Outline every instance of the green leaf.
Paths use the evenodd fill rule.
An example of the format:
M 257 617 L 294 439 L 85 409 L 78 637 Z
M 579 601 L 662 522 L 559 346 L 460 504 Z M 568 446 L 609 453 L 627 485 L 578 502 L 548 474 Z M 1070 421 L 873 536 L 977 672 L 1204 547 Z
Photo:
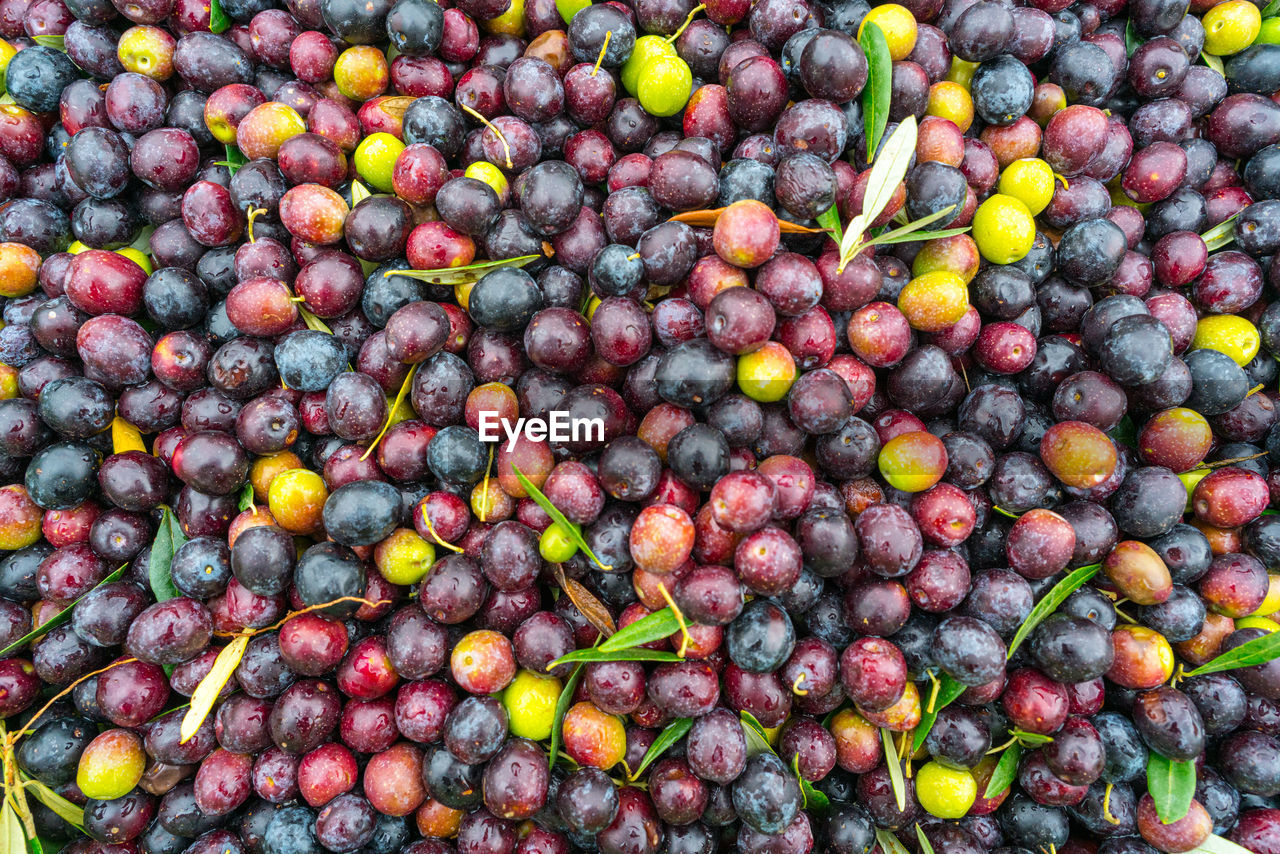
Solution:
M 907 116 L 888 138 L 870 170 L 861 212 L 851 220 L 844 232 L 840 249 L 840 270 L 855 257 L 860 248 L 864 233 L 888 205 L 906 175 L 915 151 L 918 134 L 917 122 L 913 116 Z
M 1054 740 L 1052 736 L 1027 731 L 1015 728 L 1009 733 L 1023 745 L 1033 747 L 1041 746 L 1052 743 Z
M 763 726 L 750 712 L 744 711 L 739 714 L 747 744 L 747 756 L 753 756 L 766 752 L 774 753 L 773 749 L 768 740 Z
M 920 824 L 918 822 L 915 827 L 918 840 L 920 844 L 920 848 L 921 854 L 935 854 L 934 849 L 925 834 Z
M 27 778 L 24 784 L 24 790 L 66 822 L 81 832 L 84 832 L 84 813 L 83 808 L 77 806 L 38 780 Z
M 693 718 L 679 718 L 666 726 L 650 746 L 639 764 L 630 774 L 630 780 L 634 781 L 656 760 L 688 733 L 693 724 Z
M 243 154 L 235 144 L 228 144 L 225 146 L 226 160 L 217 162 L 217 165 L 225 165 L 233 176 L 237 170 L 248 162 L 248 158 Z M 217 7 L 217 0 L 212 0 L 215 9 Z
M 7 646 L 0 651 L 0 659 L 42 637 L 53 629 L 64 624 L 71 618 L 73 611 L 77 604 L 89 594 L 85 593 L 57 614 L 41 625 Z M 93 589 L 118 580 L 123 574 L 127 566 L 122 566 L 107 576 Z
M 582 677 L 584 665 L 578 664 L 574 669 L 565 684 L 557 701 L 554 714 L 549 750 L 550 766 L 554 768 L 562 738 L 563 721 L 569 709 L 578 684 Z
M 25 833 L 21 821 L 7 794 L 2 804 L 0 804 L 0 850 L 8 852 L 23 852 L 26 846 Z
M 838 247 L 842 241 L 842 228 L 839 215 L 838 205 L 833 204 L 829 209 L 818 216 L 817 221 L 820 226 L 830 230 L 832 238 Z
M 1220 57 L 1206 53 L 1202 51 L 1201 58 L 1204 62 L 1206 66 L 1218 73 L 1221 76 L 1225 77 L 1225 72 L 1223 62 Z
M 311 311 L 299 306 L 299 313 L 308 329 L 321 332 L 332 335 L 332 330 L 320 319 L 314 315 Z
M 936 720 L 938 713 L 944 708 L 953 702 L 966 690 L 966 686 L 958 682 L 948 674 L 944 672 L 939 680 L 939 686 L 932 707 L 927 707 L 922 710 L 920 722 L 915 729 L 913 740 L 913 752 L 919 750 L 923 744 Z
M 1131 17 L 1126 25 L 1124 37 L 1127 56 L 1131 56 L 1144 41 L 1136 32 L 1135 25 Z
M 140 230 L 139 235 L 129 247 L 145 254 L 150 254 L 150 240 L 152 235 L 155 231 L 156 227 L 152 225 L 147 225 Z
M 1101 568 L 1101 564 L 1094 564 L 1075 569 L 1060 581 L 1036 604 L 1008 646 L 1008 656 L 1012 657 L 1014 653 L 1021 644 L 1040 623 L 1054 612 L 1069 595 L 1096 575 Z
M 1015 742 L 1003 752 L 989 780 L 982 797 L 986 799 L 997 797 L 1011 786 L 1016 777 L 1022 750 L 1021 745 Z
M 880 732 L 884 753 L 885 762 L 887 767 L 896 804 L 900 813 L 906 810 L 906 793 L 902 766 L 899 760 L 897 748 L 894 744 L 889 730 L 882 727 Z
M 1000 514 L 1009 518 L 1016 519 L 1020 518 L 1021 514 L 1014 513 L 997 506 L 993 505 L 993 510 Z
M 594 554 L 582 536 L 579 527 L 568 521 L 564 515 L 520 470 L 517 466 L 513 465 L 512 468 L 519 482 L 530 496 L 552 519 L 563 527 L 571 541 L 600 568 L 606 571 L 612 570 L 612 566 L 602 563 Z
M 881 829 L 876 829 L 875 834 L 878 843 L 883 854 L 911 854 L 902 843 L 894 834 L 887 830 Z
M 1234 241 L 1234 232 L 1235 220 L 1239 215 L 1238 213 L 1206 231 L 1201 236 L 1210 252 L 1215 251 L 1228 245 Z
M 1107 434 L 1113 441 L 1135 450 L 1137 449 L 1137 429 L 1132 419 L 1129 415 L 1125 415 L 1116 426 Z
M 232 20 L 226 13 L 218 0 L 210 0 L 210 32 L 218 34 L 223 32 L 232 26 Z
M 948 208 L 895 230 L 873 238 L 867 241 L 867 245 L 887 245 L 930 240 L 954 236 L 970 232 L 970 227 L 946 229 L 937 231 L 921 231 L 915 230 L 951 212 L 952 208 Z
M 1264 664 L 1280 657 L 1280 632 L 1272 632 L 1246 642 L 1216 657 L 1203 665 L 1187 672 L 1186 676 L 1191 677 Z
M 240 511 L 250 510 L 255 506 L 254 501 L 254 491 L 252 483 L 246 482 L 240 491 L 238 498 L 237 506 Z
M 65 40 L 65 36 L 60 34 L 58 35 L 36 35 L 31 38 L 36 44 L 66 53 Z
M 28 840 L 28 843 L 30 854 L 44 854 L 47 845 L 38 837 L 33 839 Z M 51 847 L 50 850 L 54 850 Z
M 359 181 L 352 181 L 350 188 L 353 209 L 362 201 L 372 196 L 371 192 L 364 184 Z
M 502 260 L 481 262 L 465 266 L 427 270 L 418 270 L 406 269 L 386 271 L 384 277 L 399 275 L 433 284 L 448 285 L 456 285 L 471 284 L 478 281 L 485 274 L 496 269 L 508 267 L 522 267 L 544 256 L 539 253 Z
M 1199 846 L 1187 854 L 1254 854 L 1249 850 L 1220 836 L 1211 835 Z
M 684 661 L 673 652 L 654 650 L 643 647 L 635 647 L 611 651 L 596 647 L 571 651 L 547 665 L 548 671 L 563 664 L 627 661 L 674 662 Z
M 170 571 L 174 554 L 187 540 L 174 514 L 169 508 L 165 507 L 158 531 L 151 550 L 149 565 L 149 577 L 152 590 L 158 603 L 183 595 L 172 582 Z
M 1147 789 L 1153 799 L 1157 814 L 1162 823 L 1170 824 L 1179 820 L 1187 814 L 1196 788 L 1195 760 L 1179 761 L 1167 759 L 1154 751 L 1150 751 L 1147 766 Z
M 892 88 L 892 59 L 883 30 L 873 22 L 869 22 L 859 35 L 859 42 L 866 56 L 868 64 L 868 77 L 862 93 L 862 106 L 868 163 L 873 160 L 879 142 L 883 135 L 888 122 Z
M 679 623 L 673 611 L 668 607 L 652 613 L 623 628 L 601 643 L 599 647 L 602 651 L 611 652 L 641 646 L 670 636 L 679 630 Z
M 1264 19 L 1266 18 L 1275 17 L 1280 11 L 1280 0 L 1272 0 L 1262 10 L 1261 15 Z
M 801 789 L 803 801 L 802 808 L 821 811 L 829 807 L 830 802 L 826 795 L 813 787 L 811 783 L 802 775 L 799 766 L 799 753 L 797 752 L 793 755 L 792 768 Z

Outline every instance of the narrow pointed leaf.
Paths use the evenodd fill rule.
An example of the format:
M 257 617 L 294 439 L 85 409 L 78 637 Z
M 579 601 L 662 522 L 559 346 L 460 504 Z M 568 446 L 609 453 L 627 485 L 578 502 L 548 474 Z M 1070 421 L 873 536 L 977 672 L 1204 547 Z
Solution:
M 838 247 L 841 243 L 843 234 L 839 214 L 838 205 L 833 204 L 829 209 L 818 216 L 817 221 L 821 226 L 829 231 L 832 238 Z
M 674 653 L 639 647 L 610 651 L 606 651 L 598 647 L 574 650 L 557 659 L 546 667 L 552 669 L 562 664 L 625 661 L 677 662 L 684 660 Z
M 1147 780 L 1148 792 L 1153 799 L 1157 814 L 1162 823 L 1169 824 L 1179 820 L 1187 815 L 1196 787 L 1195 760 L 1177 761 L 1168 759 L 1151 750 L 1147 764 Z
M 716 225 L 720 216 L 726 208 L 721 208 L 686 211 L 673 215 L 669 220 L 680 222 L 690 226 L 712 228 Z
M 744 735 L 746 739 L 748 756 L 753 756 L 766 752 L 774 752 L 772 746 L 769 742 L 762 725 L 751 713 L 744 711 L 740 715 Z
M 1277 16 L 1280 11 L 1280 0 L 1272 0 L 1263 8 L 1261 15 L 1264 19 Z
M 53 629 L 64 624 L 70 619 L 77 604 L 89 594 L 85 593 L 53 617 L 17 640 L 0 650 L 0 660 L 16 651 L 42 637 Z M 119 568 L 104 578 L 94 589 L 103 585 L 120 580 L 128 565 Z
M 361 181 L 352 181 L 350 190 L 352 201 L 352 209 L 364 200 L 372 196 L 371 192 Z
M 921 714 L 921 719 L 915 730 L 913 738 L 913 752 L 919 750 L 924 743 L 940 711 L 953 702 L 966 690 L 966 686 L 960 683 L 944 672 L 940 678 L 940 683 L 932 710 L 928 709 L 928 700 L 926 699 Z
M 579 663 L 573 670 L 565 684 L 557 701 L 554 716 L 549 749 L 550 765 L 554 768 L 562 738 L 563 721 L 571 705 L 577 687 L 582 677 L 584 665 Z
M 1205 664 L 1188 672 L 1187 676 L 1197 676 L 1258 665 L 1280 658 L 1280 632 L 1272 632 L 1246 642 L 1216 657 Z
M 670 636 L 679 630 L 679 623 L 673 611 L 668 607 L 652 613 L 623 628 L 600 644 L 599 648 L 604 651 L 617 651 L 633 647 L 638 647 Z
M 915 827 L 920 846 L 921 854 L 935 854 L 935 851 L 924 832 L 920 824 L 918 822 Z
M 954 209 L 953 205 L 895 229 L 883 233 L 872 238 L 867 241 L 868 245 L 876 245 L 914 241 L 920 241 L 963 234 L 969 231 L 970 227 L 960 227 L 933 232 L 923 231 L 924 227 L 951 214 Z
M 216 34 L 223 32 L 231 26 L 233 22 L 223 9 L 219 0 L 210 0 L 210 31 Z
M 617 629 L 613 619 L 605 605 L 581 583 L 566 576 L 561 565 L 556 563 L 554 573 L 557 583 L 591 625 L 606 638 L 616 633 Z
M 1048 735 L 1030 732 L 1018 729 L 1014 729 L 1011 733 L 1019 742 L 1025 746 L 1034 747 L 1042 746 L 1053 742 L 1054 738 Z
M 1233 242 L 1235 223 L 1238 213 L 1206 231 L 1201 236 L 1210 252 L 1220 249 Z
M 917 124 L 914 116 L 909 116 L 898 125 L 886 141 L 884 148 L 872 167 L 861 213 L 867 223 L 874 223 L 892 199 L 900 183 L 904 180 L 915 152 L 917 137 Z
M 906 793 L 902 765 L 898 757 L 898 751 L 894 744 L 889 730 L 882 727 L 880 733 L 884 751 L 884 756 L 896 804 L 900 812 L 905 811 L 906 807 Z
M 598 566 L 607 571 L 612 570 L 612 566 L 602 563 L 594 554 L 582 536 L 579 527 L 568 521 L 564 514 L 513 464 L 513 472 L 530 497 L 556 522 L 560 524 L 577 547 Z
M 24 790 L 66 822 L 82 832 L 84 828 L 84 810 L 59 794 L 40 781 L 32 779 L 27 779 L 24 784 Z
M 1016 777 L 1022 752 L 1022 746 L 1015 742 L 1003 752 L 989 780 L 982 797 L 986 799 L 997 797 L 1011 786 Z
M 8 852 L 23 852 L 26 846 L 25 835 L 21 820 L 7 795 L 0 807 L 0 850 Z
M 1059 582 L 1036 604 L 1008 646 L 1008 656 L 1011 657 L 1020 645 L 1040 623 L 1054 612 L 1070 594 L 1096 575 L 1101 567 L 1100 563 L 1077 568 Z
M 791 766 L 802 792 L 803 808 L 809 810 L 821 811 L 829 807 L 829 799 L 823 792 L 816 790 L 813 786 L 802 774 L 799 767 L 799 754 L 797 751 L 793 756 Z
M 890 831 L 882 829 L 877 829 L 875 833 L 877 841 L 883 854 L 910 854 L 907 848 Z
M 36 35 L 31 38 L 36 44 L 66 53 L 65 40 L 65 35 Z
M 152 590 L 158 603 L 183 595 L 173 583 L 170 571 L 174 554 L 187 540 L 176 517 L 170 509 L 166 507 L 163 512 L 159 528 L 151 550 L 149 564 L 149 578 Z
M 299 313 L 308 329 L 332 335 L 332 331 L 330 327 L 310 311 L 303 307 L 299 306 Z
M 254 507 L 254 493 L 252 483 L 246 482 L 239 494 L 237 502 L 238 509 L 243 512 Z
M 868 67 L 868 77 L 861 96 L 867 155 L 869 161 L 875 157 L 876 148 L 887 126 L 892 92 L 892 59 L 883 30 L 875 22 L 862 27 L 859 42 L 866 56 Z
M 1206 66 L 1218 73 L 1221 76 L 1225 76 L 1224 64 L 1220 57 L 1202 51 L 1201 57 Z
M 238 666 L 243 656 L 250 638 L 246 633 L 235 638 L 219 652 L 210 671 L 197 686 L 191 697 L 191 702 L 180 726 L 181 744 L 185 742 L 195 735 L 204 721 L 211 712 L 220 693 Z
M 1211 835 L 1199 846 L 1187 854 L 1254 854 L 1250 850 L 1218 835 Z
M 1124 34 L 1125 47 L 1127 56 L 1131 56 L 1142 43 L 1143 39 L 1137 34 L 1132 18 L 1130 18 L 1127 23 Z
M 655 761 L 687 734 L 693 724 L 693 718 L 679 718 L 666 726 L 650 746 L 639 764 L 630 774 L 630 779 L 634 781 Z
M 450 285 L 468 284 L 476 282 L 486 273 L 496 269 L 507 267 L 522 267 L 544 256 L 539 253 L 496 261 L 487 261 L 465 266 L 427 270 L 416 270 L 408 269 L 387 271 L 384 276 L 388 277 L 394 275 L 404 276 L 433 284 Z

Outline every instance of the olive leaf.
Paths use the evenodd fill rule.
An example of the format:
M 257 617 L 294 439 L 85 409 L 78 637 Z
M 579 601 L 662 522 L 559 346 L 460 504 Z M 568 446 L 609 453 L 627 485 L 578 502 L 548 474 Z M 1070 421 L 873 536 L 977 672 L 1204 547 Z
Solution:
M 998 513 L 1009 518 L 1016 519 L 1020 518 L 1021 514 L 1011 512 L 1001 507 L 993 505 L 992 509 Z
M 884 32 L 875 22 L 868 22 L 859 34 L 859 43 L 865 53 L 868 65 L 868 77 L 861 96 L 867 157 L 868 162 L 875 160 L 877 147 L 888 123 L 892 88 L 892 59 Z
M 1267 663 L 1280 657 L 1280 632 L 1271 632 L 1246 642 L 1218 656 L 1206 663 L 1186 673 L 1187 678 L 1197 676 L 1254 666 Z
M 561 564 L 556 564 L 553 573 L 558 584 L 578 610 L 597 631 L 606 638 L 616 633 L 616 625 L 606 606 L 580 582 L 565 575 Z
M 883 854 L 911 854 L 902 843 L 892 832 L 884 829 L 877 829 L 874 834 Z
M 223 9 L 219 0 L 210 0 L 210 30 L 212 33 L 219 34 L 231 27 L 233 22 Z
M 713 228 L 726 208 L 722 208 L 698 210 L 684 212 L 673 215 L 669 220 L 680 222 L 691 226 Z M 778 224 L 780 232 L 786 234 L 809 234 L 824 233 L 827 228 L 813 228 L 778 218 Z
M 246 633 L 237 636 L 219 652 L 210 670 L 200 682 L 191 696 L 190 706 L 183 718 L 180 729 L 180 743 L 185 743 L 196 734 L 203 722 L 211 712 L 222 690 L 239 665 L 249 642 L 251 636 Z
M 299 313 L 308 329 L 321 332 L 332 335 L 332 329 L 310 311 L 300 306 L 299 307 Z
M 772 746 L 769 742 L 763 726 L 754 715 L 746 711 L 742 711 L 739 715 L 747 745 L 747 753 L 749 757 L 765 752 L 774 753 Z
M 395 398 L 389 402 L 388 414 L 382 427 L 360 458 L 362 462 L 371 455 L 392 425 L 397 413 L 411 388 L 420 365 L 414 366 L 407 374 L 400 387 Z
M 1022 752 L 1022 745 L 1016 741 L 1004 750 L 992 773 L 982 797 L 988 799 L 996 797 L 1010 788 L 1017 775 L 1018 767 Z
M 883 148 L 870 169 L 861 212 L 852 218 L 843 233 L 840 247 L 841 269 L 853 258 L 864 233 L 888 205 L 907 172 L 915 151 L 918 133 L 915 116 L 909 116 L 898 125 L 886 141 Z
M 812 784 L 802 775 L 799 765 L 799 751 L 793 754 L 791 766 L 801 789 L 803 801 L 802 808 L 819 811 L 827 809 L 830 804 L 829 798 L 822 792 L 814 788 Z
M 1211 834 L 1202 844 L 1187 854 L 1254 854 L 1250 850 L 1220 836 Z
M 352 202 L 352 209 L 366 199 L 372 196 L 371 191 L 361 182 L 357 180 L 352 180 L 350 187 L 350 191 Z
M 176 517 L 170 508 L 165 506 L 157 534 L 151 549 L 149 565 L 149 578 L 152 591 L 158 603 L 184 595 L 173 584 L 170 571 L 174 554 L 187 540 Z
M 638 766 L 629 775 L 629 781 L 635 781 L 650 765 L 688 733 L 693 724 L 693 718 L 679 718 L 669 724 L 662 730 L 648 749 Z
M 830 232 L 831 237 L 838 247 L 842 243 L 843 233 L 839 215 L 838 205 L 834 204 L 817 217 L 816 221 L 825 229 Z
M 572 651 L 551 662 L 546 668 L 550 670 L 563 664 L 578 663 L 591 663 L 625 661 L 678 662 L 683 660 L 676 653 L 639 647 L 608 651 L 598 647 L 593 647 Z
M 1131 56 L 1143 42 L 1143 39 L 1137 34 L 1132 16 L 1127 22 L 1124 34 L 1124 39 L 1127 56 Z
M 461 285 L 475 283 L 485 274 L 493 270 L 508 267 L 522 267 L 545 256 L 541 254 L 532 254 L 503 260 L 482 262 L 465 266 L 427 270 L 402 269 L 386 271 L 383 277 L 389 277 L 394 275 L 403 276 L 432 284 L 447 285 Z
M 1021 644 L 1041 622 L 1053 613 L 1069 595 L 1095 576 L 1101 568 L 1101 564 L 1092 564 L 1075 569 L 1050 589 L 1033 608 L 1014 636 L 1008 647 L 1007 655 L 1011 658 Z
M 904 812 L 906 808 L 906 792 L 902 765 L 899 759 L 897 749 L 893 742 L 890 731 L 883 727 L 879 729 L 884 752 L 884 759 L 887 767 L 895 802 L 899 811 Z
M 550 766 L 554 768 L 562 738 L 563 721 L 569 709 L 577 687 L 582 677 L 584 665 L 579 663 L 573 670 L 565 684 L 557 701 L 554 713 L 552 730 L 550 737 L 549 756 Z
M 611 652 L 644 645 L 670 636 L 679 630 L 679 621 L 671 608 L 667 607 L 647 615 L 622 629 L 600 644 L 599 649 Z
M 953 702 L 966 690 L 966 686 L 960 683 L 944 672 L 939 679 L 935 690 L 926 706 L 922 709 L 920 722 L 916 727 L 913 738 L 913 752 L 919 750 L 924 743 L 940 711 Z
M 935 854 L 935 850 L 928 839 L 919 823 L 916 823 L 915 828 L 920 847 L 921 854 Z
M 1194 760 L 1178 761 L 1169 759 L 1151 750 L 1149 754 L 1146 772 L 1148 791 L 1153 800 L 1157 815 L 1163 824 L 1170 824 L 1179 820 L 1187 814 L 1196 789 L 1196 772 Z
M 1201 236 L 1205 243 L 1208 251 L 1212 252 L 1229 245 L 1234 239 L 1235 222 L 1239 215 L 1238 211 L 1233 216 L 1204 232 Z
M 226 159 L 223 161 L 217 161 L 215 165 L 224 165 L 233 176 L 244 164 L 248 163 L 248 158 L 244 155 L 236 145 L 230 143 L 225 146 Z M 211 0 L 212 8 L 221 13 L 221 9 L 218 4 L 217 0 Z M 220 32 L 216 30 L 213 32 Z
M 863 248 L 875 245 L 887 245 L 914 242 L 920 242 L 965 234 L 970 231 L 970 227 L 953 228 L 936 231 L 920 231 L 916 229 L 948 214 L 953 210 L 954 206 L 948 208 L 899 228 L 879 235 L 865 242 Z
M 251 482 L 246 482 L 239 492 L 237 503 L 238 509 L 243 512 L 254 508 L 254 489 Z
M 56 35 L 49 35 L 36 35 L 31 38 L 36 44 L 66 53 L 65 40 L 65 36 L 60 34 Z
M 1280 0 L 1271 0 L 1264 8 L 1261 13 L 1261 17 L 1264 19 L 1274 17 L 1280 12 Z
M 602 563 L 594 554 L 583 538 L 580 529 L 568 520 L 558 508 L 520 471 L 518 467 L 513 465 L 512 469 L 518 480 L 532 499 L 556 522 L 563 526 L 572 542 L 598 566 L 607 571 L 612 570 L 612 566 Z
M 1048 735 L 1026 731 L 1015 727 L 1010 733 L 1019 743 L 1025 746 L 1035 747 L 1053 743 L 1054 738 Z
M 24 776 L 23 788 L 59 817 L 78 830 L 84 833 L 84 810 L 59 794 L 40 781 Z
M 1225 77 L 1225 72 L 1224 65 L 1220 57 L 1201 51 L 1201 58 L 1204 62 L 1206 66 L 1218 73 L 1221 76 Z
M 57 614 L 12 643 L 0 650 L 0 660 L 19 649 L 39 639 L 53 629 L 66 623 L 71 617 L 75 608 L 93 590 L 89 590 Z M 93 588 L 95 590 L 103 585 L 117 581 L 124 573 L 127 565 L 119 568 L 105 577 L 100 583 Z
M 27 844 L 22 822 L 7 795 L 0 807 L 0 849 L 9 852 L 23 852 Z

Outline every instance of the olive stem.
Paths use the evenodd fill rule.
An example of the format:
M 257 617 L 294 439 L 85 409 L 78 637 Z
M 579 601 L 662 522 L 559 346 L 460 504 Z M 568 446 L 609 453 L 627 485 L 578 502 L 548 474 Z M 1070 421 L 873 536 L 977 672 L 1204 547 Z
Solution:
M 681 645 L 677 654 L 683 659 L 686 655 L 688 645 L 691 639 L 685 619 L 682 613 L 667 590 L 665 584 L 660 582 L 658 588 L 662 596 L 669 606 L 679 625 L 682 636 L 682 640 Z
M 471 107 L 465 104 L 458 104 L 462 109 L 474 118 L 481 122 L 486 128 L 494 132 L 503 146 L 507 169 L 514 169 L 514 164 L 511 157 L 509 144 L 505 137 L 500 130 L 481 114 Z
M 695 16 L 706 8 L 704 4 L 700 4 L 690 11 L 685 20 L 677 30 L 669 37 L 666 40 L 669 44 L 675 41 L 692 22 Z
M 591 72 L 590 76 L 595 77 L 601 66 L 602 62 L 611 40 L 612 34 L 612 30 L 607 30 L 596 61 Z

